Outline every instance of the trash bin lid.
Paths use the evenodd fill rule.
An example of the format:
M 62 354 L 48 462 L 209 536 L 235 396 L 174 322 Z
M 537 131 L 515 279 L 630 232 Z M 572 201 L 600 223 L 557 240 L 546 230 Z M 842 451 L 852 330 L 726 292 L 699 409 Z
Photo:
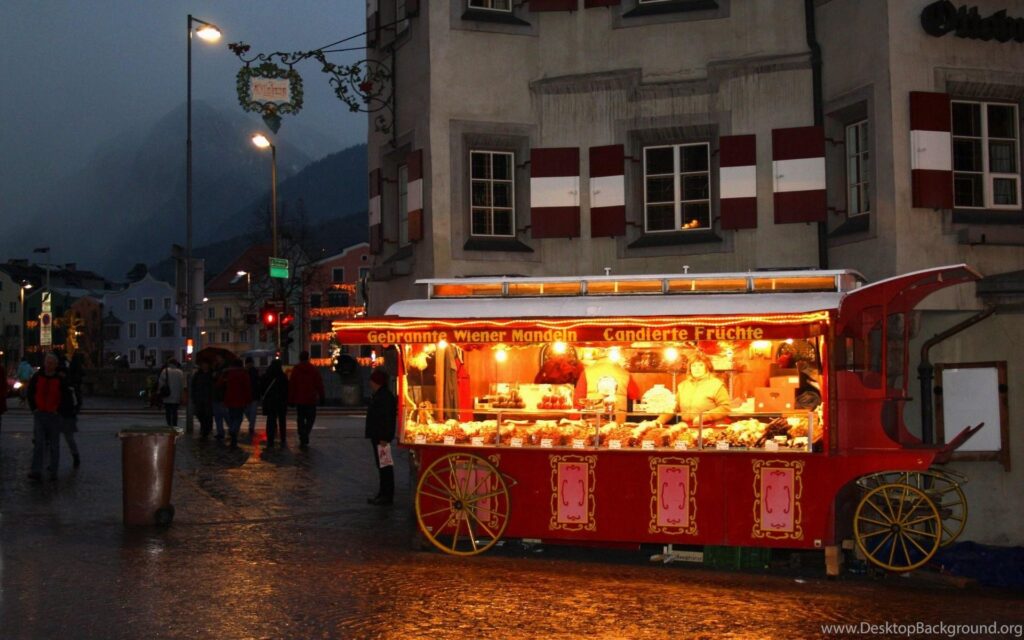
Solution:
M 161 426 L 155 426 L 135 425 L 123 429 L 118 433 L 119 437 L 147 436 L 152 435 L 179 435 L 183 432 L 176 427 Z

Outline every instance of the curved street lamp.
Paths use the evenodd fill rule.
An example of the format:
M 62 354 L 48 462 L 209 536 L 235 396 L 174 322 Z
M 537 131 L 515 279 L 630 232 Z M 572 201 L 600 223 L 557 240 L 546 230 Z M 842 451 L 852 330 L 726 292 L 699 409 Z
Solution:
M 195 327 L 194 305 L 192 299 L 193 292 L 192 253 L 192 216 L 193 210 L 192 177 L 192 45 L 193 33 L 203 40 L 209 42 L 216 42 L 221 36 L 221 31 L 216 25 L 188 14 L 187 19 L 187 92 L 186 109 L 187 113 L 186 152 L 186 235 L 185 258 L 185 288 L 184 313 L 186 321 L 186 339 L 194 339 Z M 186 405 L 185 423 L 187 432 L 193 432 L 193 405 L 189 401 Z M 190 378 L 191 362 L 187 362 L 184 388 L 187 395 L 190 389 Z

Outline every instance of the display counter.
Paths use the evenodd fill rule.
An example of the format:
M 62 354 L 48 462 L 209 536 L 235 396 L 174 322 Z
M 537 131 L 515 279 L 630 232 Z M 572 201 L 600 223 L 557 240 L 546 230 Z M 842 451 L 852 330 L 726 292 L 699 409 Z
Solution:
M 443 422 L 437 422 L 414 415 L 404 424 L 402 443 L 424 445 L 468 445 L 484 447 L 596 449 L 625 450 L 693 450 L 710 449 L 724 451 L 810 451 L 814 442 L 819 441 L 818 417 L 814 411 L 794 411 L 782 413 L 733 414 L 728 421 L 707 424 L 700 416 L 692 424 L 674 417 L 663 424 L 664 414 L 629 414 L 627 421 L 616 422 L 612 414 L 594 411 L 572 410 L 534 412 L 512 409 L 473 412 L 472 420 L 449 419 Z

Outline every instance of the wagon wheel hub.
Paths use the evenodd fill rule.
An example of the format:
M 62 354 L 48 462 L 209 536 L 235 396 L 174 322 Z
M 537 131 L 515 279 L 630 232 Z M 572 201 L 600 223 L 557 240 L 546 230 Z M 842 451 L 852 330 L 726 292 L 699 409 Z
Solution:
M 464 509 L 464 505 L 462 501 L 460 500 L 455 500 L 454 504 L 453 505 L 455 510 L 459 510 L 460 511 Z

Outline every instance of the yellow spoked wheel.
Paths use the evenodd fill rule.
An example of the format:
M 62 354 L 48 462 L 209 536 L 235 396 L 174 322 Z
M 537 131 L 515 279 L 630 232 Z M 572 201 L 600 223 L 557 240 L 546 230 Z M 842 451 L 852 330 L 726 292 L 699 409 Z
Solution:
M 433 462 L 420 476 L 415 497 L 415 506 L 418 523 L 422 532 L 434 546 L 448 554 L 464 556 L 476 555 L 489 549 L 499 540 L 507 525 L 510 513 L 510 503 L 508 486 L 502 474 L 489 462 L 472 454 L 457 453 L 444 456 Z
M 942 524 L 942 534 L 940 546 L 949 545 L 957 539 L 964 529 L 968 515 L 968 503 L 960 486 L 968 481 L 964 476 L 955 472 L 936 469 L 930 469 L 922 472 L 912 471 L 898 471 L 877 473 L 864 477 L 860 483 L 863 488 L 872 488 L 886 484 L 907 484 L 925 492 L 938 509 Z
M 942 531 L 941 519 L 935 504 L 924 491 L 906 483 L 886 483 L 871 489 L 859 503 L 854 516 L 854 529 L 857 545 L 870 561 L 887 570 L 898 572 L 910 571 L 923 565 L 931 559 L 939 548 Z

